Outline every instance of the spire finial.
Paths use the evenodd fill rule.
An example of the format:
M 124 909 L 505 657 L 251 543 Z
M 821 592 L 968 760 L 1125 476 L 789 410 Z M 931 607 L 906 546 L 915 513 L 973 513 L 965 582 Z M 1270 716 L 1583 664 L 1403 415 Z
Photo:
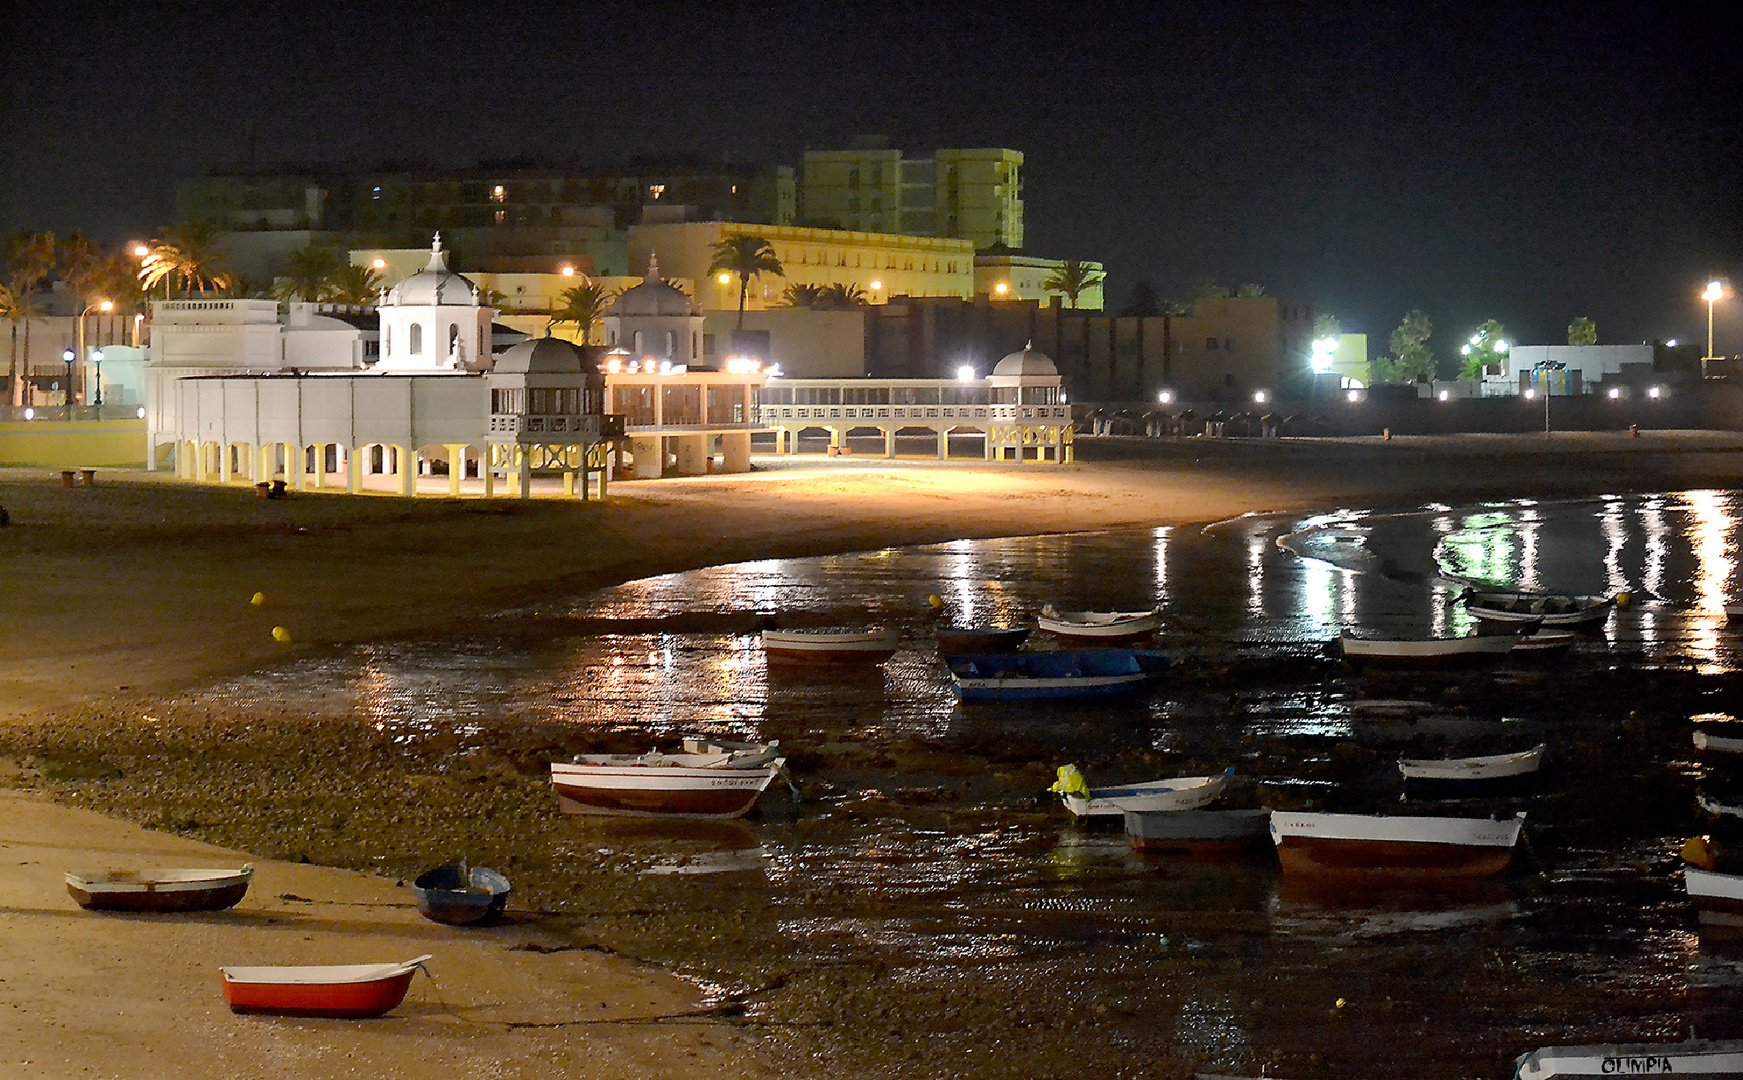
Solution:
M 660 280 L 660 276 L 657 263 L 657 253 L 650 251 L 649 266 L 646 278 L 647 280 L 656 282 Z

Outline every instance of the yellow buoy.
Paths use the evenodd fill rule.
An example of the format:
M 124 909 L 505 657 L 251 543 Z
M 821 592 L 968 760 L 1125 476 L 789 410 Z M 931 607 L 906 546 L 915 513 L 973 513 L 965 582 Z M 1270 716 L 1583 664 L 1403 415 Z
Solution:
M 943 606 L 942 598 L 937 594 L 931 594 L 928 598 L 927 602 L 929 606 L 935 609 Z
M 288 643 L 290 640 L 290 633 L 284 626 L 276 626 L 271 630 L 271 635 L 274 640 L 281 643 Z
M 1615 599 L 1617 607 L 1625 609 L 1630 606 L 1632 599 L 1632 594 L 1627 591 L 1622 591 L 1617 594 Z
M 264 592 L 257 592 L 251 597 L 250 603 L 254 606 L 259 607 L 264 606 L 266 599 Z
M 1340 997 L 1336 1001 L 1335 1008 L 1342 1009 L 1346 1006 L 1346 1000 Z

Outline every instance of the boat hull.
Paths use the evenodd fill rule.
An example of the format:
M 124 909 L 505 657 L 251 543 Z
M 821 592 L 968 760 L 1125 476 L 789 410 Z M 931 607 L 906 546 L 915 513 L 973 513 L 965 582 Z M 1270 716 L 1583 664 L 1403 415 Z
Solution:
M 489 868 L 445 865 L 426 872 L 414 880 L 414 892 L 419 913 L 432 921 L 448 925 L 466 925 L 482 923 L 500 917 L 512 888 L 504 876 Z
M 948 662 L 954 690 L 965 700 L 1052 700 L 1111 696 L 1134 692 L 1164 677 L 1169 661 L 1164 654 L 1151 650 L 1100 649 L 1051 652 L 982 654 L 951 657 Z
M 82 908 L 145 913 L 167 913 L 222 910 L 233 906 L 245 896 L 253 876 L 252 867 L 239 871 L 171 870 L 142 872 L 116 871 L 88 875 L 69 873 L 65 877 L 69 894 Z
M 1560 1076 L 1626 1076 L 1672 1074 L 1691 1074 L 1712 1077 L 1743 1077 L 1743 1042 L 1692 1040 L 1683 1043 L 1619 1044 L 1547 1047 L 1532 1051 L 1516 1059 L 1514 1080 L 1545 1080 Z
M 1704 926 L 1724 929 L 1733 933 L 1743 931 L 1743 876 L 1719 873 L 1690 866 L 1684 868 L 1686 891 L 1697 909 L 1698 920 Z
M 382 1015 L 401 1005 L 417 968 L 427 956 L 402 964 L 325 967 L 257 967 L 220 969 L 225 996 L 231 1010 L 236 1013 L 329 1018 L 368 1018 Z
M 830 664 L 879 664 L 891 658 L 897 650 L 898 641 L 893 633 L 885 631 L 870 633 L 853 632 L 849 633 L 764 630 L 762 636 L 766 660 L 770 663 L 807 665 Z
M 1413 880 L 1434 880 L 1487 877 L 1502 873 L 1508 865 L 1523 821 L 1523 814 L 1509 820 L 1321 814 L 1277 811 L 1271 815 L 1271 832 L 1284 873 L 1325 878 Z
M 715 819 L 740 817 L 749 811 L 782 768 L 784 758 L 764 766 L 751 768 L 698 768 L 643 766 L 597 766 L 581 764 L 551 763 L 551 782 L 562 812 L 574 814 Z
M 1107 641 L 1130 639 L 1153 634 L 1159 627 L 1160 613 L 1154 610 L 1143 612 L 1057 612 L 1047 609 L 1036 618 L 1039 630 L 1065 638 Z
M 1549 595 L 1518 593 L 1477 592 L 1465 594 L 1466 608 L 1473 617 L 1485 622 L 1500 624 L 1516 624 L 1537 623 L 1545 627 L 1588 626 L 1606 619 L 1614 600 L 1608 597 Z
M 1520 753 L 1437 760 L 1401 760 L 1398 764 L 1400 774 L 1405 780 L 1431 782 L 1459 782 L 1508 779 L 1533 774 L 1539 770 L 1545 746 L 1540 745 Z
M 1152 812 L 1196 810 L 1214 800 L 1226 787 L 1230 772 L 1218 775 L 1161 779 L 1138 784 L 1091 788 L 1088 799 L 1079 794 L 1067 793 L 1061 797 L 1065 807 L 1076 817 L 1122 816 L 1128 812 Z
M 1269 843 L 1269 809 L 1243 809 L 1238 810 L 1128 811 L 1124 814 L 1126 835 L 1133 849 L 1141 853 L 1202 855 L 1235 853 L 1261 848 Z
M 1520 639 L 1514 635 L 1500 635 L 1410 640 L 1388 640 L 1357 638 L 1346 633 L 1339 639 L 1344 658 L 1356 663 L 1411 666 L 1415 665 L 1434 666 L 1474 665 L 1498 662 L 1510 652 Z

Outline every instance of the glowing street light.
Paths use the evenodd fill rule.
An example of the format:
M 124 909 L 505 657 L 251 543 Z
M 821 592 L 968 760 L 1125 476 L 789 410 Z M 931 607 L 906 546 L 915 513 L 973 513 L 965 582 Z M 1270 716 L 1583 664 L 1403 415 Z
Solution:
M 723 271 L 718 274 L 716 280 L 722 285 L 729 285 L 731 280 L 731 276 L 730 272 Z
M 964 382 L 970 382 L 974 381 L 976 374 L 974 367 L 970 365 L 963 365 L 958 367 L 956 374 L 959 381 Z
M 94 302 L 86 306 L 79 316 L 76 329 L 77 350 L 76 355 L 81 358 L 86 357 L 85 346 L 85 319 L 92 311 L 111 312 L 114 307 L 113 301 L 103 299 Z M 91 404 L 89 392 L 87 387 L 86 404 Z M 71 392 L 70 370 L 69 377 L 68 391 L 70 396 Z
M 1165 405 L 1172 403 L 1174 396 L 1172 391 L 1164 389 L 1159 392 L 1158 397 L 1159 403 Z
M 91 355 L 95 366 L 95 399 L 94 404 L 96 419 L 101 420 L 101 411 L 103 403 L 101 367 L 104 355 L 101 349 L 94 349 Z
M 1253 396 L 1253 400 L 1256 404 L 1263 405 L 1268 401 L 1268 395 L 1267 391 L 1261 389 L 1254 392 Z
M 1714 303 L 1729 296 L 1729 289 L 1722 279 L 1712 279 L 1699 298 L 1707 302 L 1708 310 L 1708 340 L 1706 353 L 1702 360 L 1702 376 L 1706 376 L 1708 362 L 1717 358 L 1714 354 Z
M 73 399 L 72 388 L 72 380 L 74 363 L 77 355 L 73 349 L 65 349 L 63 353 L 63 360 L 65 367 L 65 378 L 63 382 L 65 419 L 70 422 L 72 418 Z
M 563 265 L 560 270 L 560 274 L 565 277 L 571 277 L 575 276 L 576 270 L 572 265 Z
M 1001 281 L 994 286 L 994 291 L 996 295 L 1002 298 L 1009 292 L 1009 286 L 1007 282 Z
M 1311 344 L 1310 366 L 1313 372 L 1317 374 L 1323 374 L 1331 371 L 1333 358 L 1341 343 L 1337 338 L 1327 337 L 1314 340 Z

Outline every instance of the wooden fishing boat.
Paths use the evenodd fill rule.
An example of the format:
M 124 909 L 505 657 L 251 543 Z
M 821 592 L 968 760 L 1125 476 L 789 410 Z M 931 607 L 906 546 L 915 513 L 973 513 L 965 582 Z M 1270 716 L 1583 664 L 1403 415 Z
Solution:
M 325 966 L 221 967 L 225 996 L 233 1013 L 318 1017 L 359 1018 L 379 1016 L 398 1006 L 403 1000 L 414 974 L 431 955 L 425 955 L 400 963 Z
M 465 925 L 485 922 L 500 916 L 511 891 L 511 884 L 505 876 L 490 868 L 468 866 L 462 863 L 438 866 L 417 877 L 413 882 L 418 911 L 427 919 L 449 925 Z
M 1095 649 L 967 655 L 946 657 L 954 689 L 963 700 L 1052 700 L 1109 696 L 1134 692 L 1164 677 L 1169 661 L 1166 655 L 1156 650 Z
M 1491 876 L 1502 872 L 1509 863 L 1525 814 L 1502 820 L 1446 817 L 1389 816 L 1273 811 L 1270 827 L 1284 873 L 1351 879 L 1374 878 L 1432 880 Z
M 1503 592 L 1468 590 L 1459 597 L 1473 617 L 1488 622 L 1513 624 L 1538 623 L 1547 627 L 1586 626 L 1605 619 L 1616 600 L 1612 597 L 1523 592 Z
M 1521 1055 L 1515 1062 L 1514 1080 L 1543 1080 L 1563 1076 L 1635 1076 L 1669 1074 L 1687 1074 L 1736 1077 L 1743 1074 L 1743 1041 L 1691 1040 L 1678 1043 L 1607 1044 L 1545 1047 Z
M 1723 873 L 1686 864 L 1684 868 L 1685 891 L 1696 907 L 1698 920 L 1703 925 L 1735 932 L 1743 929 L 1743 875 Z
M 1516 642 L 1512 651 L 1514 655 L 1541 656 L 1568 651 L 1581 636 L 1571 631 L 1540 629 L 1535 632 L 1523 635 Z
M 1107 640 L 1136 637 L 1152 633 L 1159 627 L 1160 611 L 1154 608 L 1144 611 L 1056 611 L 1052 605 L 1046 605 L 1037 618 L 1037 626 L 1043 631 L 1064 637 Z
M 1358 637 L 1345 630 L 1340 639 L 1343 656 L 1353 662 L 1395 665 L 1449 665 L 1497 662 L 1513 649 L 1519 640 L 1518 634 L 1476 635 L 1455 638 L 1387 639 Z
M 710 767 L 749 767 L 768 763 L 781 756 L 779 739 L 765 742 L 735 740 L 705 735 L 689 734 L 682 736 L 681 747 L 683 753 L 691 755 L 725 755 L 723 760 L 715 760 L 711 757 L 705 760 L 699 758 L 692 763 Z
M 1407 780 L 1448 781 L 1471 781 L 1505 779 L 1538 772 L 1545 747 L 1540 744 L 1528 750 L 1504 754 L 1445 759 L 1405 759 L 1398 762 L 1399 773 Z
M 254 874 L 253 866 L 246 865 L 239 869 L 199 869 L 113 870 L 91 873 L 66 873 L 65 880 L 68 892 L 85 909 L 160 913 L 221 910 L 232 907 L 244 897 Z
M 1261 847 L 1269 843 L 1269 809 L 1124 811 L 1125 833 L 1134 850 L 1147 853 L 1224 854 Z
M 1743 754 L 1743 737 L 1717 735 L 1698 728 L 1693 732 L 1692 740 L 1695 747 L 1700 750 L 1712 753 L 1727 754 Z
M 1178 811 L 1198 809 L 1213 801 L 1223 790 L 1235 771 L 1231 768 L 1221 774 L 1158 779 L 1132 784 L 1089 788 L 1074 764 L 1057 769 L 1058 778 L 1050 790 L 1059 794 L 1067 810 L 1078 817 L 1117 816 L 1130 811 Z
M 582 755 L 572 762 L 551 762 L 551 783 L 563 813 L 717 819 L 741 817 L 748 812 L 771 782 L 784 768 L 784 758 L 767 759 L 754 752 L 732 752 L 708 754 L 667 754 L 656 752 L 640 755 Z
M 764 629 L 762 637 L 766 659 L 771 663 L 816 664 L 845 663 L 877 664 L 888 660 L 897 651 L 898 639 L 896 632 L 890 628 L 853 631 L 834 629 L 796 629 L 786 630 Z
M 936 632 L 936 648 L 939 655 L 950 656 L 1013 652 L 1029 637 L 1031 631 L 1029 627 L 1011 627 L 989 626 L 985 627 L 954 627 L 941 629 Z

